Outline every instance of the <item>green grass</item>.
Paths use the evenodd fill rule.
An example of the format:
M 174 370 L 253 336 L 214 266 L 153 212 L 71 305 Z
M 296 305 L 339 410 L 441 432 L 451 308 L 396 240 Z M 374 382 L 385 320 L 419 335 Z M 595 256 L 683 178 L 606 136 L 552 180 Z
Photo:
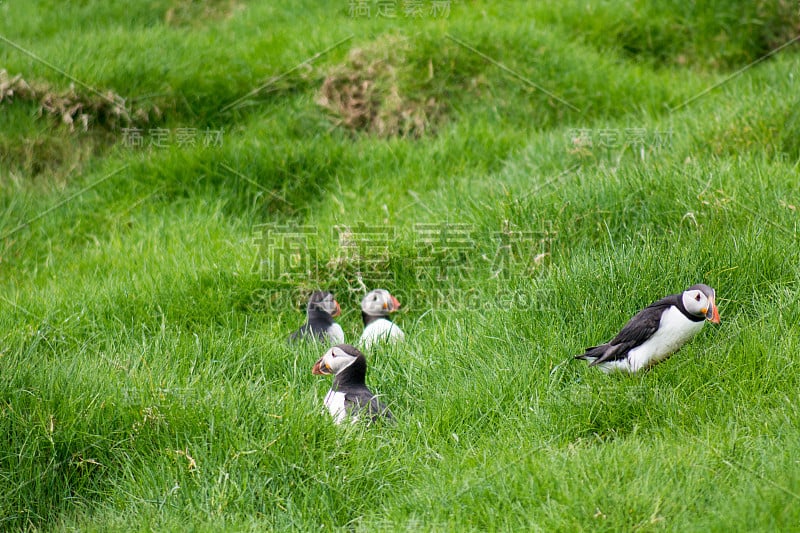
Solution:
M 147 137 L 151 128 L 223 130 L 221 146 L 125 147 L 120 124 L 99 119 L 72 133 L 28 100 L 0 104 L 0 530 L 288 530 L 787 531 L 800 524 L 798 321 L 800 159 L 796 44 L 732 78 L 732 74 L 795 36 L 800 15 L 788 2 L 714 2 L 689 8 L 614 1 L 596 3 L 452 2 L 450 17 L 388 20 L 348 17 L 348 4 L 162 1 L 143 3 L 0 2 L 4 37 L 101 92 L 111 90 L 150 112 L 149 122 L 134 123 Z M 320 405 L 330 382 L 310 374 L 321 347 L 287 345 L 286 336 L 302 323 L 306 293 L 319 286 L 336 293 L 348 341 L 360 335 L 358 266 L 335 228 L 381 229 L 381 283 L 404 304 L 397 318 L 409 342 L 369 353 L 368 384 L 390 403 L 396 425 L 335 427 Z M 642 305 L 701 281 L 715 287 L 722 317 L 668 361 L 638 376 L 607 376 L 570 357 L 614 334 Z M 327 75 L 344 72 L 375 84 L 375 107 L 385 116 L 432 101 L 437 110 L 420 138 L 349 131 L 316 102 Z M 306 227 L 318 269 L 276 280 L 266 266 L 265 231 Z M 0 67 L 61 94 L 71 81 L 2 40 Z M 447 226 L 461 231 L 446 254 L 425 244 L 421 230 Z M 220 109 L 263 84 L 267 87 L 230 111 Z M 349 36 L 345 42 L 300 69 L 296 65 Z

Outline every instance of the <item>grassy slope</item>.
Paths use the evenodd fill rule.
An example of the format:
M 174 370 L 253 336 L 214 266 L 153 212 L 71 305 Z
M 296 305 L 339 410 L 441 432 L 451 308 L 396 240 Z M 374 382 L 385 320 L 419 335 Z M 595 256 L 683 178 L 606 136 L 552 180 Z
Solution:
M 385 21 L 349 18 L 345 3 L 332 8 L 288 3 L 197 13 L 189 2 L 151 2 L 138 8 L 100 2 L 40 4 L 38 11 L 5 1 L 3 34 L 91 85 L 156 103 L 165 113 L 160 127 L 224 128 L 223 147 L 134 150 L 119 145 L 119 131 L 68 132 L 44 118 L 32 120 L 33 105 L 2 106 L 0 233 L 57 207 L 3 240 L 0 256 L 0 516 L 4 527 L 111 529 L 238 529 L 348 527 L 357 529 L 714 530 L 790 530 L 800 519 L 798 378 L 797 219 L 800 203 L 797 55 L 790 49 L 675 112 L 668 111 L 764 53 L 785 18 L 752 1 L 676 15 L 637 3 L 601 2 L 588 17 L 581 2 L 554 8 L 475 2 L 458 4 L 447 20 Z M 328 383 L 309 374 L 320 349 L 286 347 L 285 335 L 303 320 L 296 294 L 318 283 L 335 291 L 345 311 L 341 321 L 349 339 L 359 333 L 359 288 L 329 228 L 360 222 L 394 227 L 389 287 L 406 306 L 398 319 L 411 342 L 370 356 L 369 384 L 388 398 L 400 422 L 392 428 L 335 428 L 318 410 Z M 395 52 L 401 91 L 423 100 L 432 96 L 445 106 L 435 134 L 416 140 L 352 136 L 332 126 L 314 99 L 327 71 L 357 46 L 378 57 Z M 640 306 L 700 280 L 716 287 L 724 323 L 706 330 L 673 359 L 641 377 L 604 376 L 568 359 L 572 354 L 611 335 Z M 289 222 L 316 227 L 319 263 L 329 266 L 314 279 L 281 284 L 258 274 L 258 226 Z M 474 241 L 446 282 L 416 275 L 415 223 L 468 223 Z M 572 139 L 577 129 L 671 131 L 671 143 L 639 152 L 575 146 Z M 535 233 L 529 247 L 549 254 L 536 263 L 526 247 L 498 277 L 491 274 L 498 233 L 505 224 Z M 307 69 L 296 70 L 240 111 L 217 114 L 219 107 L 348 35 L 354 38 Z M 0 57 L 7 71 L 64 88 L 68 81 L 12 48 L 1 46 Z M 446 37 L 449 32 L 580 108 L 573 112 Z

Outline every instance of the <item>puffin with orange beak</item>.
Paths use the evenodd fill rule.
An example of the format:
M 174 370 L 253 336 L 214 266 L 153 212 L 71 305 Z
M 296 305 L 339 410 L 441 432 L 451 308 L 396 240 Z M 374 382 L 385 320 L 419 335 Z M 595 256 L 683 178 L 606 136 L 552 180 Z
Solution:
M 339 324 L 332 319 L 341 314 L 341 308 L 331 292 L 323 291 L 315 291 L 310 297 L 307 307 L 307 322 L 289 336 L 289 342 L 305 339 L 309 339 L 337 344 L 345 342 L 344 332 Z
M 706 320 L 717 325 L 721 320 L 715 301 L 715 290 L 709 286 L 702 283 L 690 287 L 682 293 L 668 296 L 653 303 L 635 315 L 612 340 L 605 344 L 587 348 L 585 352 L 574 357 L 589 361 L 589 366 L 596 366 L 605 372 L 622 371 L 633 373 L 647 369 L 665 360 L 678 350 L 701 330 Z
M 392 342 L 404 341 L 405 336 L 402 330 L 390 320 L 390 314 L 396 312 L 400 307 L 400 302 L 385 289 L 375 289 L 367 294 L 362 300 L 361 304 L 364 327 L 359 343 L 364 349 L 369 349 L 377 342 Z
M 324 403 L 333 417 L 335 424 L 339 424 L 349 416 L 354 424 L 360 417 L 364 412 L 369 417 L 369 421 L 374 421 L 380 418 L 393 419 L 391 412 L 365 384 L 365 378 L 367 367 L 366 358 L 359 350 L 349 344 L 339 344 L 331 348 L 313 365 L 312 374 L 319 375 L 334 375 L 332 386 L 324 399 Z

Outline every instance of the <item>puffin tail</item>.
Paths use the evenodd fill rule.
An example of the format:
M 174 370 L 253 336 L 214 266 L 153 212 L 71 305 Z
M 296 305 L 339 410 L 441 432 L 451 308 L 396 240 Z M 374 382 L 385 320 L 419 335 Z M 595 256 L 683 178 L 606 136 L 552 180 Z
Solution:
M 368 410 L 370 417 L 370 422 L 384 421 L 392 423 L 395 422 L 395 418 L 389 409 L 387 405 L 382 402 L 375 397 L 370 403 Z
M 607 344 L 587 348 L 583 354 L 575 355 L 574 358 L 579 359 L 585 360 L 589 362 L 589 366 L 596 364 L 597 360 L 603 356 L 608 346 Z

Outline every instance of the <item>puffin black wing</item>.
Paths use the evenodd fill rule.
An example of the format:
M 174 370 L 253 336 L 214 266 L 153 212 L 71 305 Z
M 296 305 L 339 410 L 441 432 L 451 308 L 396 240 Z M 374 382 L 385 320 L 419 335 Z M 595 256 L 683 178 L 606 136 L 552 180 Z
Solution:
M 382 417 L 392 421 L 394 418 L 387 406 L 383 403 L 366 387 L 360 388 L 348 390 L 345 395 L 345 409 L 353 415 L 358 415 L 365 410 L 373 422 Z
M 293 342 L 303 338 L 307 333 L 309 327 L 308 324 L 305 324 L 299 328 L 295 331 L 289 336 L 289 342 Z
M 322 341 L 326 340 L 325 331 L 314 327 L 311 323 L 306 323 L 290 335 L 289 340 L 291 342 L 306 339 L 314 339 Z
M 584 354 L 576 356 L 576 358 L 591 360 L 590 366 L 609 361 L 624 359 L 628 356 L 629 351 L 641 345 L 653 336 L 659 327 L 662 315 L 668 308 L 674 305 L 680 305 L 680 295 L 671 295 L 653 303 L 635 315 L 612 340 L 605 344 L 587 348 Z
M 289 341 L 292 342 L 298 341 L 313 336 L 313 332 L 311 327 L 307 322 L 299 328 L 289 336 Z

